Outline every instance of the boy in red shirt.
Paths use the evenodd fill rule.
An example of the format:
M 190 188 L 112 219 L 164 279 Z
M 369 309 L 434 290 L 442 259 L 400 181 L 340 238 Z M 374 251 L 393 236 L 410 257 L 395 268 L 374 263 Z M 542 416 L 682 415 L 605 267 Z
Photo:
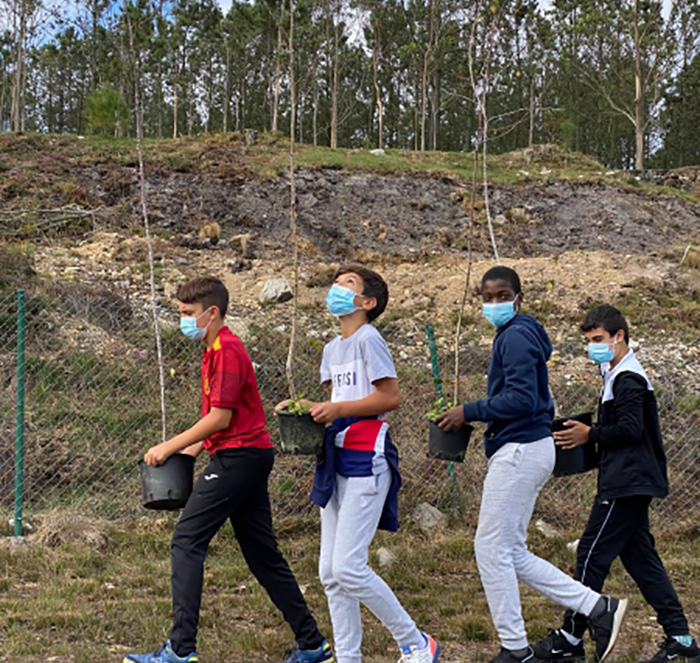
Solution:
M 151 466 L 161 465 L 172 454 L 181 452 L 197 456 L 204 447 L 210 455 L 210 463 L 199 477 L 174 532 L 171 545 L 172 623 L 169 641 L 153 654 L 127 654 L 123 663 L 197 663 L 196 638 L 202 591 L 204 561 L 209 543 L 226 520 L 230 520 L 247 564 L 293 630 L 297 643 L 287 663 L 333 663 L 332 650 L 319 631 L 292 573 L 278 548 L 273 530 L 267 484 L 274 457 L 252 363 L 242 343 L 224 324 L 229 295 L 221 280 L 200 276 L 181 286 L 176 294 L 181 315 L 181 330 L 188 338 L 206 343 L 202 366 L 202 418 L 189 429 L 148 450 L 143 460 Z

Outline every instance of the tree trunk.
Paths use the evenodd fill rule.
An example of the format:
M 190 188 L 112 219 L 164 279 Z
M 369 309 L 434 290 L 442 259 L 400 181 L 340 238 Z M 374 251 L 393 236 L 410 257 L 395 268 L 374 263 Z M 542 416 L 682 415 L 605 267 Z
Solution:
M 298 141 L 301 145 L 304 142 L 303 137 L 303 125 L 304 111 L 305 93 L 302 89 L 299 94 L 299 103 L 297 112 L 299 120 L 298 121 L 299 126 L 298 135 Z
M 11 94 L 11 131 L 18 133 L 22 131 L 23 125 L 23 83 L 25 79 L 24 72 L 25 63 L 24 60 L 24 52 L 28 17 L 26 3 L 24 0 L 20 0 L 18 23 L 18 32 L 15 50 L 15 69 L 13 79 Z
M 4 84 L 0 83 L 0 131 L 2 131 L 4 126 L 4 109 L 6 90 Z
M 434 150 L 438 150 L 438 143 L 437 139 L 438 135 L 440 94 L 440 80 L 439 67 L 437 62 L 438 58 L 439 8 L 439 0 L 431 0 L 430 29 L 430 54 L 433 61 L 431 81 L 430 100 L 430 149 Z
M 418 152 L 419 146 L 419 120 L 418 116 L 419 112 L 418 110 L 419 88 L 420 87 L 418 82 L 415 78 L 413 87 L 414 91 L 414 98 L 413 127 L 413 149 Z
M 226 48 L 224 90 L 222 128 L 223 133 L 227 133 L 228 129 L 229 98 L 230 94 L 230 47 L 227 43 Z
M 178 138 L 178 98 L 177 81 L 173 87 L 173 138 Z
M 634 102 L 635 112 L 635 169 L 641 172 L 644 168 L 644 92 L 642 80 L 641 61 L 641 50 L 639 30 L 638 0 L 634 0 L 634 47 L 635 51 L 634 55 L 635 77 L 635 98 Z
M 317 127 L 319 96 L 319 86 L 317 82 L 316 68 L 312 77 L 313 86 L 312 105 L 312 123 L 313 145 L 315 148 L 317 145 L 317 138 L 318 132 Z
M 529 115 L 528 147 L 532 147 L 534 143 L 534 133 L 535 111 L 536 106 L 535 101 L 535 81 L 536 75 L 534 71 L 531 80 L 530 92 Z
M 334 149 L 338 147 L 338 69 L 339 65 L 338 61 L 339 39 L 338 28 L 334 21 L 333 53 L 332 58 L 332 73 L 331 96 L 331 115 L 330 138 L 330 147 Z
M 421 86 L 421 107 L 420 130 L 420 150 L 425 152 L 426 146 L 426 127 L 427 105 L 427 83 L 428 77 L 429 49 L 424 53 Z
M 205 134 L 209 134 L 212 133 L 212 118 L 213 108 L 214 86 L 214 59 L 212 54 L 209 59 L 209 80 L 207 98 L 207 118 L 205 124 Z
M 91 11 L 92 25 L 90 61 L 91 77 L 91 91 L 95 90 L 97 86 L 97 29 L 99 20 L 97 0 L 92 0 L 91 7 Z
M 378 73 L 379 47 L 375 42 L 375 46 L 373 50 L 373 81 L 375 90 L 377 110 L 378 112 L 378 139 L 377 144 L 379 149 L 383 149 L 383 104 L 381 96 L 381 91 L 378 79 Z
M 162 111 L 163 107 L 163 91 L 162 68 L 162 64 L 159 59 L 157 70 L 156 79 L 156 130 L 158 139 L 163 137 L 163 115 Z
M 440 99 L 440 88 L 439 71 L 436 65 L 433 70 L 433 82 L 431 88 L 431 103 L 430 142 L 432 150 L 438 150 L 439 115 Z
M 273 106 L 272 113 L 271 132 L 275 133 L 278 129 L 279 100 L 281 84 L 281 61 L 282 39 L 283 35 L 282 24 L 283 4 L 280 10 L 280 16 L 278 26 L 277 44 L 276 55 L 275 74 L 273 88 Z

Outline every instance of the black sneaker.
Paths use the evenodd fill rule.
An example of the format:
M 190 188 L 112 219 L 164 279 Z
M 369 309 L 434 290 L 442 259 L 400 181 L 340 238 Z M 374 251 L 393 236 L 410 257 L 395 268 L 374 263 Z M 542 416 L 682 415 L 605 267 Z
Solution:
M 595 643 L 596 648 L 595 659 L 598 663 L 602 662 L 611 652 L 618 637 L 620 628 L 627 606 L 627 599 L 618 600 L 607 596 L 602 596 L 606 603 L 606 610 L 596 618 L 589 617 L 589 626 L 592 638 Z
M 581 661 L 585 660 L 585 652 L 582 640 L 576 645 L 571 644 L 558 628 L 549 632 L 548 636 L 532 645 L 533 652 L 536 659 L 546 661 Z
M 537 663 L 533 652 L 532 647 L 527 647 L 527 653 L 522 657 L 518 657 L 510 650 L 502 648 L 499 654 L 488 663 Z
M 668 661 L 687 661 L 690 663 L 700 663 L 700 649 L 694 639 L 690 646 L 685 646 L 672 637 L 667 637 L 665 641 L 660 644 L 659 649 L 654 656 L 641 662 L 642 663 L 664 663 Z

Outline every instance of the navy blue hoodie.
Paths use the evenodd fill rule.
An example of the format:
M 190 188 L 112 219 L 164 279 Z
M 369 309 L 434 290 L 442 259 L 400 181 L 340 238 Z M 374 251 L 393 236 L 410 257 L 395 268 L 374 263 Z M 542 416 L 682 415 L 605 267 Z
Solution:
M 550 436 L 554 409 L 548 383 L 548 371 L 546 363 L 552 353 L 552 344 L 542 325 L 530 316 L 516 315 L 510 322 L 498 329 L 494 342 L 488 374 L 488 395 L 486 399 L 464 404 L 464 416 L 467 421 L 483 421 L 488 423 L 485 439 L 486 456 L 490 457 L 507 442 L 528 443 Z

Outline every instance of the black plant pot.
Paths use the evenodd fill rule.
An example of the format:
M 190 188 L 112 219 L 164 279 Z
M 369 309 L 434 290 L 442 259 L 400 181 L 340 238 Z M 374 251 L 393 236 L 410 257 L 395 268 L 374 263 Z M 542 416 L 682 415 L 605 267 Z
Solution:
M 184 507 L 193 489 L 193 479 L 195 459 L 192 455 L 176 453 L 169 457 L 162 465 L 154 467 L 146 464 L 143 460 L 139 461 L 142 489 L 142 503 L 145 508 L 157 510 L 174 510 Z
M 277 411 L 277 417 L 279 424 L 281 444 L 283 452 L 292 454 L 305 455 L 318 455 L 322 452 L 325 434 L 325 425 L 314 421 L 309 413 L 295 414 L 284 411 Z
M 471 425 L 466 424 L 457 431 L 449 432 L 445 432 L 439 428 L 434 421 L 429 421 L 429 445 L 428 456 L 434 458 L 448 461 L 459 462 L 463 462 L 471 434 L 474 430 Z
M 556 446 L 556 459 L 553 474 L 558 477 L 587 472 L 598 467 L 599 463 L 598 455 L 594 444 L 588 443 L 566 451 L 560 447 Z M 568 420 L 574 420 L 585 424 L 591 427 L 593 414 L 592 412 L 587 412 L 575 415 L 554 420 L 552 424 L 552 431 L 557 432 L 565 430 L 564 422 Z

